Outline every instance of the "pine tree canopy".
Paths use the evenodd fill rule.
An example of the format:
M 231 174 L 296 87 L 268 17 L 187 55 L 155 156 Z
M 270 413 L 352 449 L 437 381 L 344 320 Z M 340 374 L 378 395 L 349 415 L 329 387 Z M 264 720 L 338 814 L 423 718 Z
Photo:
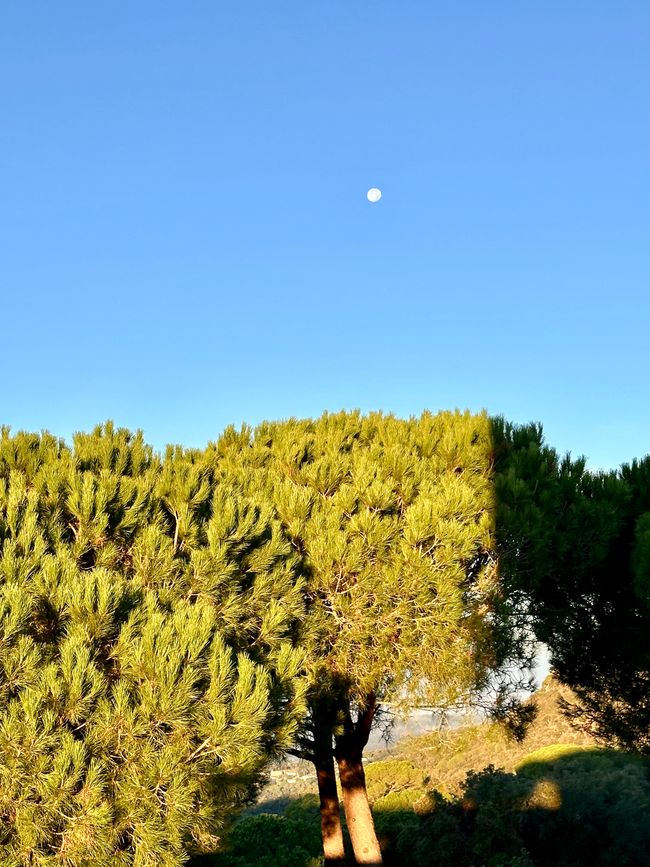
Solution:
M 269 759 L 290 746 L 303 711 L 302 657 L 292 640 L 304 600 L 294 573 L 296 558 L 269 509 L 218 483 L 201 454 L 173 448 L 160 460 L 140 437 L 109 425 L 75 436 L 72 449 L 49 435 L 11 434 L 4 428 L 0 436 L 0 859 L 6 867 L 109 867 L 175 867 L 186 860 L 188 851 L 212 849 L 227 818 L 252 796 Z
M 513 603 L 518 597 L 524 604 L 538 637 L 549 645 L 554 671 L 576 694 L 580 702 L 567 708 L 572 718 L 608 744 L 650 754 L 650 458 L 631 463 L 614 472 L 587 472 L 584 460 L 558 459 L 556 453 L 542 442 L 540 429 L 530 425 L 520 429 L 504 424 L 495 427 L 495 487 L 498 503 L 499 544 L 504 584 Z
M 492 471 L 493 450 L 491 421 L 485 414 L 443 413 L 405 420 L 379 414 L 364 416 L 356 413 L 327 414 L 316 420 L 264 423 L 256 429 L 229 430 L 211 447 L 213 467 L 222 478 L 236 481 L 241 491 L 257 501 L 270 503 L 300 561 L 307 608 L 300 639 L 308 652 L 311 702 L 339 697 L 359 708 L 368 700 L 442 705 L 466 700 L 481 693 L 525 651 L 521 636 L 507 616 L 507 604 L 500 586 L 495 534 L 495 506 Z

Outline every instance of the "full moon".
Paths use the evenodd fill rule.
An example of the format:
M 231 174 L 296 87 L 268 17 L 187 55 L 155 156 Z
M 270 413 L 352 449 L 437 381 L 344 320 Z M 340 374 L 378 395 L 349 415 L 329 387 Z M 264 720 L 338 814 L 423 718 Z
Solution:
M 369 202 L 374 203 L 378 202 L 382 195 L 381 191 L 377 188 L 370 188 L 367 193 L 367 198 Z

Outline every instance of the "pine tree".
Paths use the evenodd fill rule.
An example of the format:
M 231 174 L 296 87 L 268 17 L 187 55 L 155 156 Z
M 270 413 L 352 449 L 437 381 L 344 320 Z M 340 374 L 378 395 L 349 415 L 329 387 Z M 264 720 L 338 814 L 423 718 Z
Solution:
M 304 605 L 293 554 L 270 510 L 217 483 L 201 453 L 171 449 L 161 461 L 141 438 L 109 424 L 75 438 L 72 450 L 49 435 L 11 434 L 3 428 L 0 438 L 0 860 L 8 867 L 109 867 L 175 867 L 185 862 L 188 851 L 213 849 L 225 821 L 254 794 L 269 758 L 290 746 L 303 711 L 302 656 L 295 650 L 292 631 Z
M 545 443 L 539 426 L 516 427 L 495 421 L 494 437 L 497 448 L 495 490 L 498 502 L 498 532 L 503 575 L 513 601 L 517 598 L 537 636 L 550 647 L 552 666 L 557 676 L 574 691 L 580 702 L 565 707 L 571 718 L 609 745 L 650 754 L 650 504 L 650 457 L 624 466 L 617 472 L 588 472 L 584 459 L 561 458 Z
M 495 678 L 523 656 L 525 643 L 512 619 L 500 586 L 495 538 L 491 423 L 485 415 L 446 413 L 405 421 L 379 414 L 340 413 L 311 420 L 261 424 L 257 429 L 228 430 L 212 448 L 212 464 L 223 479 L 232 479 L 257 502 L 270 501 L 299 560 L 307 611 L 301 630 L 310 681 L 308 718 L 293 749 L 314 763 L 319 784 L 324 851 L 327 865 L 344 861 L 334 763 L 338 765 L 344 807 L 357 864 L 381 864 L 381 856 L 367 799 L 362 756 L 379 707 L 387 702 L 405 707 L 417 703 L 442 706 L 469 701 L 496 684 Z

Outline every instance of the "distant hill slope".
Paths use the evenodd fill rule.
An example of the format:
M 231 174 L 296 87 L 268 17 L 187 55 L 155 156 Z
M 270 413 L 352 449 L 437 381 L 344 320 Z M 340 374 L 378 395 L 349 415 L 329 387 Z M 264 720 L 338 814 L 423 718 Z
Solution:
M 500 725 L 487 722 L 452 730 L 405 738 L 394 746 L 369 754 L 369 763 L 390 759 L 407 760 L 428 775 L 430 788 L 449 793 L 456 793 L 469 770 L 479 770 L 490 765 L 510 771 L 528 754 L 544 746 L 561 743 L 582 746 L 595 745 L 594 739 L 574 729 L 562 713 L 558 702 L 560 698 L 573 700 L 573 693 L 549 675 L 540 688 L 529 700 L 537 705 L 537 715 L 522 742 L 510 740 Z
M 574 729 L 562 714 L 558 705 L 558 698 L 573 699 L 572 693 L 549 675 L 540 688 L 528 701 L 537 704 L 538 712 L 523 741 L 519 743 L 509 739 L 501 727 L 487 722 L 421 735 L 404 737 L 394 744 L 368 753 L 368 763 L 376 764 L 388 760 L 408 760 L 429 778 L 427 786 L 451 794 L 457 793 L 469 770 L 480 770 L 491 764 L 511 772 L 522 758 L 541 747 L 559 743 L 588 746 L 594 743 L 592 739 Z M 268 783 L 261 792 L 257 802 L 246 813 L 274 812 L 282 813 L 288 804 L 297 798 L 317 791 L 313 766 L 307 762 L 292 761 L 273 768 Z

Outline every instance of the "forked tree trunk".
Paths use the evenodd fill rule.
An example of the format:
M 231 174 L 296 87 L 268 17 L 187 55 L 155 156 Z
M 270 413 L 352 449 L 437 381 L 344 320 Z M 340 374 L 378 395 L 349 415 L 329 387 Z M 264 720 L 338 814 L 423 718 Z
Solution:
M 319 792 L 322 841 L 325 863 L 325 867 L 342 867 L 346 862 L 344 843 L 340 814 L 340 810 L 335 773 L 334 760 L 331 745 L 329 751 L 315 757 L 315 763 Z
M 374 694 L 368 697 L 366 705 L 360 712 L 356 723 L 353 723 L 349 709 L 346 714 L 343 734 L 336 738 L 336 751 L 343 802 L 348 830 L 357 864 L 369 867 L 380 867 L 383 863 L 381 852 L 368 799 L 362 758 L 363 750 L 367 743 L 372 725 L 376 705 Z

